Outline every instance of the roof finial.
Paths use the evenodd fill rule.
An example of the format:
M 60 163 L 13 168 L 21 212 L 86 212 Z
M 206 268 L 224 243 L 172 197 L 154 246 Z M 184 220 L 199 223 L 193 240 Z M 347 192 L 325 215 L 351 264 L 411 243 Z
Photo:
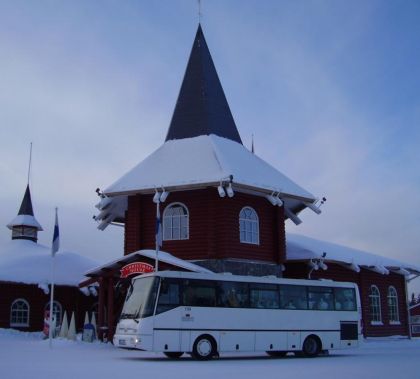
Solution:
M 201 9 L 201 0 L 197 0 L 198 4 L 198 19 L 200 25 L 201 23 L 202 16 Z
M 30 144 L 30 150 L 29 163 L 28 170 L 27 185 L 29 185 L 29 184 L 31 169 L 32 152 L 32 141 Z
M 254 134 L 252 134 L 252 138 L 251 151 L 253 154 L 255 153 L 254 148 Z

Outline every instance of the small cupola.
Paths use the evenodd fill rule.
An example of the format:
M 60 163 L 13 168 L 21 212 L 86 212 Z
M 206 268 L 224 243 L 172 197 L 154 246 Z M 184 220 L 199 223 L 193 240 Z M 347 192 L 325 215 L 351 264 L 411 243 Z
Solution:
M 34 216 L 29 185 L 28 183 L 20 208 L 18 214 L 7 226 L 12 232 L 12 240 L 19 239 L 23 239 L 30 240 L 37 243 L 37 235 L 38 231 L 43 231 L 42 226 L 38 222 Z

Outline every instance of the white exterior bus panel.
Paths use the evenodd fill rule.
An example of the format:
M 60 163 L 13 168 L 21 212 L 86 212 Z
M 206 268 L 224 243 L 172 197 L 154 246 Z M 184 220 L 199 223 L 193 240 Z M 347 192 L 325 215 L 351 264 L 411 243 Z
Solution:
M 319 341 L 319 351 L 358 347 L 361 334 L 360 321 L 361 317 L 359 293 L 356 284 L 321 280 L 306 280 L 273 278 L 166 271 L 155 274 L 146 274 L 134 279 L 155 276 L 166 278 L 194 279 L 207 281 L 251 283 L 256 284 L 261 283 L 315 287 L 324 287 L 354 289 L 357 306 L 352 311 L 320 310 L 234 308 L 180 305 L 173 309 L 148 317 L 137 319 L 120 319 L 113 342 L 118 347 L 158 352 L 193 352 L 195 343 L 203 335 L 210 336 L 216 344 L 217 353 L 230 352 L 301 352 L 304 348 L 304 343 L 310 335 Z

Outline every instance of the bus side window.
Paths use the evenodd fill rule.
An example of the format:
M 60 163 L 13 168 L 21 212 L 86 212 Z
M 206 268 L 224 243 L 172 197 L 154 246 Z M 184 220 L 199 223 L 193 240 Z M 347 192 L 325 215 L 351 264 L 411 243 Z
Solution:
M 353 288 L 336 288 L 334 289 L 335 301 L 335 309 L 338 310 L 343 310 L 352 311 L 356 310 L 356 305 L 355 292 Z
M 250 304 L 251 308 L 277 309 L 279 308 L 279 295 L 278 286 L 271 284 L 264 284 L 250 283 Z
M 212 307 L 216 305 L 216 292 L 215 283 L 213 282 L 201 280 L 184 280 L 183 297 L 183 305 L 190 306 L 197 306 Z
M 219 307 L 236 308 L 240 307 L 244 308 L 248 306 L 248 285 L 245 283 L 241 283 L 225 281 L 226 282 L 217 282 L 217 292 L 218 296 L 217 301 L 217 306 Z
M 164 312 L 177 307 L 180 305 L 179 287 L 179 283 L 176 282 L 169 279 L 162 279 L 158 303 L 156 313 L 157 314 Z
M 307 291 L 305 286 L 286 285 L 280 285 L 280 308 L 285 309 L 307 309 L 308 307 L 307 295 Z
M 308 287 L 308 299 L 309 309 L 318 310 L 333 310 L 334 308 L 333 297 L 333 293 L 332 288 L 328 287 Z

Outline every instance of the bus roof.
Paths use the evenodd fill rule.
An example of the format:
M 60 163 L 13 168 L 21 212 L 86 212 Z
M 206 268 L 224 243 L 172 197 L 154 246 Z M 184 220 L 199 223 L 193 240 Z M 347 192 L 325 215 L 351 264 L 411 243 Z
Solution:
M 234 275 L 229 273 L 200 273 L 192 272 L 170 271 L 160 271 L 147 274 L 143 274 L 135 277 L 135 279 L 153 276 L 156 276 L 168 278 L 195 279 L 222 281 L 244 282 L 255 283 L 302 285 L 304 285 L 334 287 L 357 287 L 357 284 L 352 282 L 340 282 L 322 279 L 318 280 L 300 279 L 279 278 L 268 276 L 263 277 Z

